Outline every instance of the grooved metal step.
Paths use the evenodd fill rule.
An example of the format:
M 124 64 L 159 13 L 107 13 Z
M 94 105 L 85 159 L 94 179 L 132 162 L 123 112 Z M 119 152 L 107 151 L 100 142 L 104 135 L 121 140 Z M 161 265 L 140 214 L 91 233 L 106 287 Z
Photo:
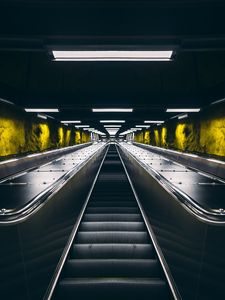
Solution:
M 141 244 L 142 243 L 144 244 L 149 242 L 149 238 L 147 232 L 134 232 L 128 231 L 130 232 L 114 231 L 103 231 L 83 232 L 79 231 L 77 235 L 77 237 L 75 241 L 77 243 L 85 243 L 83 244 L 90 243 L 137 243 Z
M 145 230 L 145 226 L 143 222 L 82 222 L 80 226 L 80 230 L 83 231 L 127 231 L 143 231 Z
M 73 244 L 70 255 L 71 258 L 83 259 L 84 258 L 88 259 L 89 258 L 101 258 L 103 259 L 107 258 L 109 259 L 118 258 L 125 259 L 123 258 L 131 259 L 129 258 L 135 259 L 144 258 L 142 259 L 150 258 L 154 258 L 154 254 L 153 247 L 150 243 L 146 244 L 138 244 L 132 243 L 134 244 Z
M 83 221 L 87 222 L 90 221 L 135 221 L 143 221 L 141 214 L 140 213 L 138 214 L 85 214 L 83 218 Z
M 152 277 L 156 278 L 160 276 L 160 272 L 159 263 L 156 259 L 71 259 L 67 261 L 65 267 L 64 276 L 68 278 L 77 277 L 111 277 L 115 276 L 120 277 Z

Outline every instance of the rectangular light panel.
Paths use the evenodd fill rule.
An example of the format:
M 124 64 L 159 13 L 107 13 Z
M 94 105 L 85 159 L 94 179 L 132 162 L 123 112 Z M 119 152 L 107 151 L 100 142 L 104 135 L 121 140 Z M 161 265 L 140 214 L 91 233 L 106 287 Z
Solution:
M 125 123 L 125 120 L 100 120 L 100 123 Z
M 173 52 L 172 50 L 166 51 L 153 51 L 141 50 L 137 51 L 133 50 L 127 51 L 117 50 L 95 50 L 97 51 L 89 50 L 82 51 L 78 50 L 70 51 L 65 51 L 51 50 L 55 61 L 170 61 L 172 58 Z
M 93 108 L 92 111 L 95 112 L 133 112 L 133 109 L 131 108 Z
M 164 121 L 154 120 L 147 120 L 143 122 L 146 123 L 151 123 L 156 124 L 160 124 L 164 123 Z
M 172 108 L 169 108 L 165 111 L 168 112 L 199 112 L 200 110 L 200 108 L 174 108 L 176 109 Z
M 55 108 L 25 108 L 25 111 L 28 112 L 59 112 L 59 109 Z
M 63 121 L 65 120 L 61 121 L 61 123 L 72 124 L 79 124 L 82 122 L 78 120 L 73 120 L 75 121 L 71 120 L 65 121 L 67 120 Z

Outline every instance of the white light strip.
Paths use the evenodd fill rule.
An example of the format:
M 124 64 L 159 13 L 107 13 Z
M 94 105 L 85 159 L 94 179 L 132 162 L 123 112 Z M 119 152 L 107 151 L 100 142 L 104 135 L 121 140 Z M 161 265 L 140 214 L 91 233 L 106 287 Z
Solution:
M 100 123 L 125 123 L 125 120 L 100 120 Z
M 168 112 L 199 112 L 200 110 L 200 108 L 175 108 L 177 109 L 171 108 L 169 108 L 165 111 Z
M 37 117 L 43 119 L 47 119 L 47 116 L 41 115 L 42 114 L 37 114 Z
M 89 125 L 77 125 L 74 127 L 79 128 L 87 128 L 91 126 Z
M 28 112 L 59 112 L 59 109 L 51 108 L 25 108 L 25 111 Z
M 61 123 L 72 124 L 80 124 L 81 122 L 82 121 L 76 120 L 72 121 L 74 120 L 63 121 L 65 120 L 61 121 Z
M 164 123 L 164 121 L 154 120 L 147 120 L 143 122 L 146 123 L 150 123 L 157 124 Z
M 214 105 L 225 101 L 225 98 L 218 100 L 212 102 L 210 105 Z
M 133 109 L 131 108 L 93 108 L 92 111 L 95 112 L 133 112 Z
M 16 105 L 14 103 L 8 100 L 7 100 L 0 98 L 0 101 L 11 105 Z
M 93 51 L 85 50 L 87 51 L 77 51 L 79 50 L 71 51 L 64 51 L 52 50 L 52 55 L 53 53 L 54 60 L 59 61 L 170 61 L 173 55 L 173 51 L 125 51 L 116 50 L 118 51 L 111 50 L 107 51 L 107 50 L 103 51 L 99 50 Z
M 134 127 L 141 128 L 149 128 L 151 126 L 149 125 L 137 125 Z
M 188 114 L 183 114 L 185 115 L 178 116 L 178 119 L 183 119 L 188 117 Z
M 104 127 L 111 128 L 120 128 L 121 126 L 122 125 L 118 125 L 114 124 L 116 125 L 103 125 Z

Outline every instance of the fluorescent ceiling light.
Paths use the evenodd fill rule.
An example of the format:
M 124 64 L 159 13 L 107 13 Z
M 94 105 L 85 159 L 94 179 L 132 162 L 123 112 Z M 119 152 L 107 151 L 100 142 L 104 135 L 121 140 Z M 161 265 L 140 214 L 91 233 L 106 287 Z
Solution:
M 134 127 L 141 128 L 149 128 L 151 126 L 149 125 L 137 125 Z
M 200 110 L 200 108 L 174 108 L 176 109 L 172 108 L 169 108 L 165 111 L 168 112 L 199 112 Z
M 225 101 L 225 98 L 218 100 L 212 102 L 210 105 L 214 105 Z
M 11 105 L 15 105 L 13 102 L 0 98 L 0 101 Z
M 141 50 L 137 51 L 133 50 L 127 51 L 118 50 L 116 51 L 112 50 L 106 51 L 108 50 L 97 50 L 95 51 L 91 50 L 81 51 L 77 50 L 71 51 L 65 51 L 51 50 L 55 61 L 169 61 L 172 59 L 173 51 L 169 50 L 170 51 L 151 51 Z
M 92 111 L 95 112 L 133 112 L 133 109 L 131 108 L 93 108 Z
M 43 119 L 47 119 L 47 116 L 45 116 L 41 114 L 37 114 L 37 117 Z
M 59 109 L 53 108 L 25 108 L 25 111 L 28 112 L 59 112 Z
M 87 125 L 77 125 L 74 127 L 79 128 L 87 128 L 91 126 Z
M 183 119 L 188 117 L 188 114 L 183 114 L 185 115 L 178 116 L 178 119 Z
M 155 124 L 164 123 L 164 121 L 154 120 L 146 120 L 148 121 L 144 121 L 144 123 L 151 123 Z
M 103 125 L 104 127 L 111 128 L 120 128 L 121 126 L 122 125 L 118 125 L 114 124 L 116 125 Z
M 125 123 L 125 120 L 100 120 L 100 123 Z
M 72 121 L 74 120 L 63 121 L 65 120 L 61 121 L 61 123 L 72 124 L 80 124 L 81 122 L 82 121 L 76 120 Z

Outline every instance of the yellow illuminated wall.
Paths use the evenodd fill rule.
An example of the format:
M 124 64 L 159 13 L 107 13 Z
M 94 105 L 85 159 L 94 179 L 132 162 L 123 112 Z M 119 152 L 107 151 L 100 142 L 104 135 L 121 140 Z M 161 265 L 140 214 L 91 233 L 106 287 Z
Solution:
M 90 134 L 77 131 L 75 132 L 74 128 L 70 128 L 59 125 L 59 123 L 51 119 L 43 120 L 37 118 L 36 115 L 26 113 L 21 109 L 13 105 L 5 104 L 0 102 L 0 158 L 13 155 L 43 151 L 47 149 L 52 149 L 88 142 L 90 141 Z
M 25 126 L 24 122 L 21 122 L 17 120 L 13 120 L 6 118 L 0 118 L 0 156 L 4 156 L 11 155 L 17 153 L 23 152 L 26 148 L 25 131 Z
M 149 144 L 156 146 L 184 151 L 196 153 L 200 153 L 218 156 L 225 157 L 225 104 L 222 105 L 208 108 L 197 114 L 193 114 L 187 118 L 181 120 L 173 119 L 165 123 L 164 127 L 158 126 L 153 126 L 150 128 L 149 139 Z M 141 143 L 147 143 L 146 133 L 142 132 L 135 133 L 134 141 Z

